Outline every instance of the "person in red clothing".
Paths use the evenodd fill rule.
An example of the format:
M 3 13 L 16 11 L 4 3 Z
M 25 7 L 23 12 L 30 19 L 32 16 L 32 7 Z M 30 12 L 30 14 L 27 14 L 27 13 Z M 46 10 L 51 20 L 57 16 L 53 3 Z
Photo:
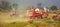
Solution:
M 36 8 L 32 15 L 32 16 L 35 20 L 35 18 L 40 18 L 41 16 L 42 15 L 38 12 L 40 11 L 39 8 Z
M 14 11 L 12 11 L 10 15 L 11 17 L 16 15 L 16 12 Z
M 39 9 L 38 8 L 34 10 L 36 11 L 33 12 L 33 16 L 36 17 L 40 16 L 39 15 Z
M 32 8 L 31 7 L 28 11 L 30 19 L 34 18 L 33 15 L 34 9 Z
M 30 16 L 31 20 L 33 18 L 34 19 L 40 17 L 42 18 L 42 15 L 45 15 L 47 18 L 48 14 L 46 12 L 42 11 L 39 13 L 40 9 L 39 11 L 39 8 L 34 9 L 32 8 L 28 11 L 32 13 Z
M 59 16 L 56 14 L 55 14 L 51 17 L 54 19 L 55 19 Z
M 30 8 L 29 12 L 31 13 L 30 18 L 33 19 L 34 19 L 40 16 L 38 7 L 37 9 Z
M 42 13 L 42 17 L 47 18 L 48 14 L 47 12 L 43 11 L 42 11 L 41 15 Z

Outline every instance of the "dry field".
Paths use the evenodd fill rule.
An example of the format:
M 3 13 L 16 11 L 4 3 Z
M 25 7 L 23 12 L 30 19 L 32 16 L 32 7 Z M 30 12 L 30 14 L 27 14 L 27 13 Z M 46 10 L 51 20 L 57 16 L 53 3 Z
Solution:
M 0 17 L 0 27 L 60 27 L 60 22 L 58 21 L 47 18 L 43 19 L 32 19 L 34 20 L 30 19 L 23 17 L 10 17 L 9 14 L 3 14 L 5 15 L 1 14 Z

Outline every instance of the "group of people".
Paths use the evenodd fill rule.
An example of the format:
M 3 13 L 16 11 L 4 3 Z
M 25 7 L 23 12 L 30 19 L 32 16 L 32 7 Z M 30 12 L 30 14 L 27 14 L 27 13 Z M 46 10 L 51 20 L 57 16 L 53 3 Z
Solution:
M 28 13 L 28 17 L 31 19 L 40 18 L 46 18 L 50 15 L 45 11 L 41 9 L 43 8 L 37 8 L 35 9 L 31 8 L 26 12 Z M 17 15 L 16 11 L 12 11 L 10 15 L 11 16 L 16 16 Z M 59 15 L 53 15 L 52 18 L 55 18 Z
M 47 18 L 48 14 L 48 13 L 41 9 L 37 8 L 35 9 L 31 8 L 27 11 L 30 12 L 29 18 L 30 16 L 31 20 L 33 18 L 43 18 L 43 17 Z
M 48 13 L 41 8 L 35 8 L 37 9 L 30 8 L 28 11 L 30 19 L 41 18 L 41 19 L 46 18 L 51 15 L 48 14 L 50 13 Z M 58 17 L 58 15 L 56 13 L 54 16 L 53 14 L 50 18 L 54 19 Z

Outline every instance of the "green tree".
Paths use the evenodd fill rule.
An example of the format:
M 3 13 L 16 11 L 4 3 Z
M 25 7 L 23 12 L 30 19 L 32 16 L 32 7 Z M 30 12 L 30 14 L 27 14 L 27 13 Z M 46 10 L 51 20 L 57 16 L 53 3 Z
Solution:
M 54 5 L 49 8 L 52 10 L 57 10 L 57 6 Z
M 14 3 L 13 6 L 16 10 L 18 8 L 18 4 L 16 3 Z
M 4 0 L 0 1 L 0 10 L 1 12 L 3 9 L 4 13 L 7 9 L 8 11 L 11 10 L 10 3 L 11 2 L 6 1 L 2 1 Z
M 14 3 L 11 5 L 12 9 L 14 8 L 16 12 L 18 8 L 18 4 L 17 3 Z

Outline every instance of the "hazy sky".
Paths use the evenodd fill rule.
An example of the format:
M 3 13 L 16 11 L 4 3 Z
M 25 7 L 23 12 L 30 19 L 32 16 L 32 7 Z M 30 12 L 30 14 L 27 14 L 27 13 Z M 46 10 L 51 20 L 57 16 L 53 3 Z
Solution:
M 50 7 L 52 5 L 58 5 L 56 6 L 60 7 L 60 0 L 8 0 L 12 3 L 17 3 L 18 4 L 20 8 L 25 8 L 29 6 L 31 6 L 31 5 L 36 7 L 38 3 L 42 3 L 42 6 L 46 6 Z

